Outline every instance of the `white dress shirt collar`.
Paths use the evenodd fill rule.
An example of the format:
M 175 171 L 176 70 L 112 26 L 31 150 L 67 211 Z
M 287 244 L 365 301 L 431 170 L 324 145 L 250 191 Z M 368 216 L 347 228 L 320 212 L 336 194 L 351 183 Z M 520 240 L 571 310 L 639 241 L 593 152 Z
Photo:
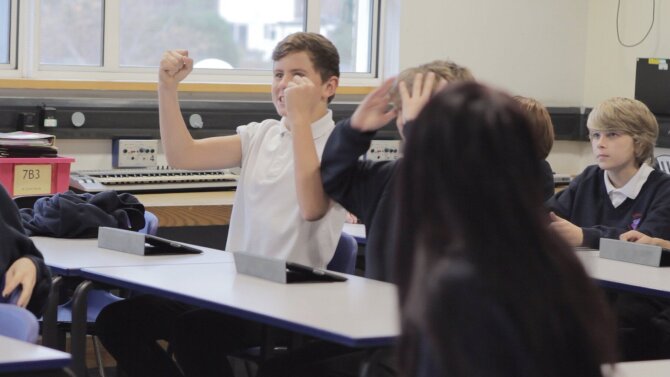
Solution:
M 616 208 L 624 202 L 628 198 L 634 200 L 640 192 L 642 187 L 653 170 L 648 164 L 642 164 L 634 176 L 621 188 L 615 188 L 611 182 L 607 174 L 607 171 L 604 172 L 604 179 L 607 192 L 614 207 Z

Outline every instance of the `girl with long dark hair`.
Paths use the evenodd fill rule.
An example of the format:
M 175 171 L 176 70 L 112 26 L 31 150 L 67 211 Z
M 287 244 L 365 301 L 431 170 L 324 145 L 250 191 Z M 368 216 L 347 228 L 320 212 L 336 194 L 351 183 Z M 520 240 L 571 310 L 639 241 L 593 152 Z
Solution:
M 542 191 L 538 178 L 541 168 L 527 117 L 516 102 L 509 96 L 476 83 L 459 83 L 448 87 L 433 97 L 406 132 L 406 142 L 399 183 L 399 230 L 397 246 L 397 266 L 403 333 L 399 346 L 400 370 L 407 376 L 515 376 L 572 377 L 603 376 L 601 365 L 614 362 L 617 356 L 614 323 L 605 300 L 568 245 L 548 227 L 549 217 L 542 204 Z

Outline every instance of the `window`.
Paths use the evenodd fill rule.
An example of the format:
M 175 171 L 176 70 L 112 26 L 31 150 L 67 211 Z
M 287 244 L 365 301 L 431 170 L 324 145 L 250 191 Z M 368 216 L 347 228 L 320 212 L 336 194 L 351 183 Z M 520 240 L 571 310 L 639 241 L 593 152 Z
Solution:
M 10 58 L 11 56 L 13 29 L 12 16 L 12 1 L 8 0 L 0 0 L 0 65 L 5 65 L 9 66 L 11 62 Z
M 102 66 L 103 28 L 103 0 L 42 0 L 40 7 L 39 38 L 40 54 L 39 58 L 40 64 L 52 65 Z
M 370 52 L 372 51 L 372 23 L 373 9 L 371 0 L 326 0 L 321 3 L 320 26 L 320 33 L 329 38 L 336 46 L 340 54 L 342 72 L 372 72 L 372 61 Z
M 291 33 L 302 30 L 305 23 L 305 14 L 294 10 L 305 1 L 299 0 L 258 0 L 254 1 L 224 0 L 201 0 L 179 1 L 151 0 L 121 0 L 119 45 L 121 53 L 120 65 L 126 67 L 156 67 L 163 51 L 176 48 L 186 48 L 194 59 L 196 68 L 271 69 L 271 53 L 274 46 L 280 39 Z M 143 14 L 142 22 L 136 22 L 134 15 Z
M 156 68 L 164 51 L 177 48 L 187 49 L 196 62 L 195 81 L 245 81 L 239 77 L 255 77 L 268 75 L 272 67 L 271 53 L 277 42 L 290 33 L 306 30 L 324 33 L 337 47 L 341 56 L 341 70 L 344 76 L 373 79 L 376 75 L 377 24 L 381 0 L 93 0 L 40 0 L 33 3 L 37 10 L 21 9 L 24 17 L 35 21 L 22 23 L 20 32 L 35 35 L 29 39 L 34 45 L 30 59 L 22 51 L 21 63 L 32 62 L 32 66 L 18 68 L 36 78 L 121 79 L 154 81 Z M 7 47 L 10 32 L 8 27 L 0 26 L 0 64 L 11 56 Z M 9 7 L 15 0 L 0 0 L 0 25 L 8 25 L 3 21 L 11 18 Z M 27 29 L 29 24 L 35 25 L 33 30 Z

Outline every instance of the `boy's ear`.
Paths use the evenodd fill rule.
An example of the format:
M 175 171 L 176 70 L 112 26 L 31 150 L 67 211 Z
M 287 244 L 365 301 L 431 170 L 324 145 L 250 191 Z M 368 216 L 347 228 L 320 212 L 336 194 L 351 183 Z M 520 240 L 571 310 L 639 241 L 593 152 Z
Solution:
M 331 76 L 324 84 L 325 97 L 328 98 L 336 93 L 337 88 L 339 84 L 339 77 L 335 76 Z

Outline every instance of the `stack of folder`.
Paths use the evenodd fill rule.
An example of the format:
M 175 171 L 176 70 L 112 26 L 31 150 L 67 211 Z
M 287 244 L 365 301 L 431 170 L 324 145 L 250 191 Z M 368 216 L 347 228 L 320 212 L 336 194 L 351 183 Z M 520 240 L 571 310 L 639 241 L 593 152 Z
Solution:
M 47 134 L 21 131 L 0 133 L 0 157 L 11 158 L 49 157 L 58 157 L 58 148 L 54 146 L 55 136 Z

